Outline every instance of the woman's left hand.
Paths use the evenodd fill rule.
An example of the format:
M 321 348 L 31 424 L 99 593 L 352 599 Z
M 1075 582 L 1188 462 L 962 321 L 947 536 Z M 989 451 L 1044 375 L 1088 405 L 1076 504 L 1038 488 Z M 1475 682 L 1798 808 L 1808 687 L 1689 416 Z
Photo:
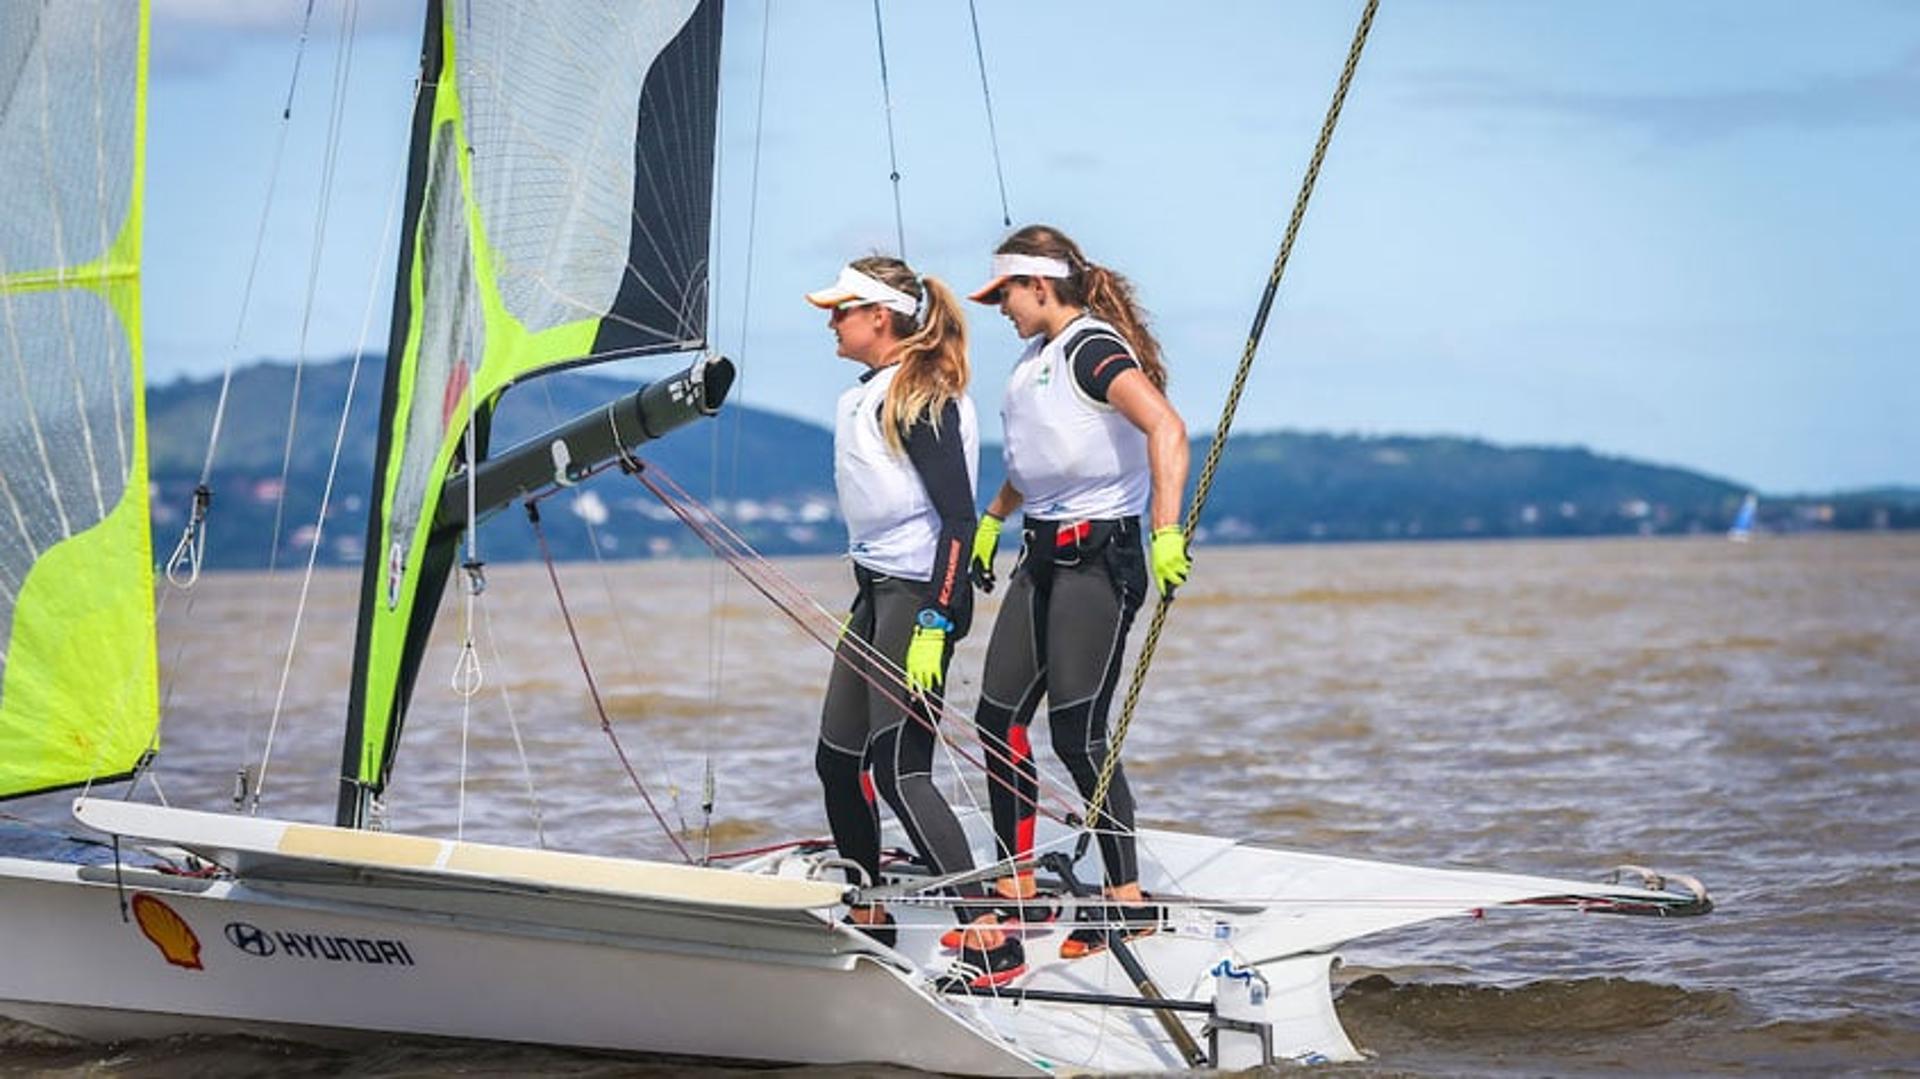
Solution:
M 1191 561 L 1184 532 L 1178 525 L 1169 525 L 1154 530 L 1151 537 L 1151 560 L 1152 572 L 1164 598 L 1171 599 L 1176 588 L 1186 582 L 1191 569 Z
M 905 676 L 908 689 L 917 693 L 932 692 L 938 688 L 942 680 L 942 663 L 945 657 L 946 630 L 919 626 L 914 629 L 905 657 Z

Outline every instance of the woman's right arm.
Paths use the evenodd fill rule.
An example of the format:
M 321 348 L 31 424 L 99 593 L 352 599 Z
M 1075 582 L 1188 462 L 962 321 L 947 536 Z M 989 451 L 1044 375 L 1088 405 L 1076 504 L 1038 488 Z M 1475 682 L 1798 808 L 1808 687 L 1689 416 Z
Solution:
M 985 509 L 986 513 L 1003 520 L 1022 506 L 1025 497 L 1007 481 L 1003 481 L 1001 488 Z

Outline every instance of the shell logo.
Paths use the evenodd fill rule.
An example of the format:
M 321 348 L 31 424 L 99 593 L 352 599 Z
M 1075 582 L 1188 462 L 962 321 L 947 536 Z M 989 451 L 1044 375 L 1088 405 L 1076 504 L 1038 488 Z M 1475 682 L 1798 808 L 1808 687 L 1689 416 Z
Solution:
M 182 917 L 160 900 L 144 893 L 135 893 L 131 902 L 133 916 L 144 936 L 156 946 L 169 964 L 193 970 L 204 969 L 200 958 L 201 944 L 196 934 Z

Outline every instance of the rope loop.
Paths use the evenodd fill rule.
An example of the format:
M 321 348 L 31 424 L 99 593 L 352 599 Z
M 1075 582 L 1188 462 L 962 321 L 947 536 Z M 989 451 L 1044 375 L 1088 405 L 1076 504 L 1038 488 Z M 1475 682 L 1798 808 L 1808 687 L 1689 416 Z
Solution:
M 189 519 L 180 540 L 165 566 L 165 577 L 173 587 L 183 590 L 190 589 L 197 582 L 202 570 L 206 537 L 205 525 L 212 496 L 209 486 L 203 482 L 195 487 Z
M 471 700 L 480 692 L 485 683 L 484 672 L 473 641 L 469 639 L 463 642 L 460 655 L 450 676 L 450 686 L 455 694 L 466 700 Z

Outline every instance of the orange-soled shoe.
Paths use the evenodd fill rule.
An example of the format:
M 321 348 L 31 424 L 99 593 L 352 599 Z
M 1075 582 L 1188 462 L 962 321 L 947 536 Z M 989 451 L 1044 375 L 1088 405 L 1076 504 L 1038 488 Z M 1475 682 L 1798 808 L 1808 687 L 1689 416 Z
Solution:
M 878 943 L 890 948 L 896 947 L 898 939 L 897 921 L 891 913 L 883 911 L 879 922 L 859 922 L 850 915 L 842 919 L 844 923 L 864 933 Z
M 1061 908 L 1055 897 L 1037 892 L 1028 897 L 1016 900 L 1003 898 L 989 907 L 990 915 L 1000 927 L 1016 931 L 1026 927 L 1046 925 L 1057 920 L 1061 913 Z M 950 951 L 960 949 L 964 927 L 956 927 L 943 933 L 939 942 L 942 948 Z
M 1035 898 L 1039 892 L 1034 874 L 1030 871 L 1022 871 L 1010 876 L 998 878 L 994 884 L 994 891 L 999 898 L 1010 901 L 1026 900 Z
M 1104 951 L 1109 947 L 1109 932 L 1118 930 L 1123 941 L 1129 941 L 1153 933 L 1161 927 L 1165 911 L 1162 907 L 1150 904 L 1123 904 L 1112 903 L 1101 906 L 1079 908 L 1075 920 L 1081 924 L 1061 944 L 1059 954 L 1062 959 L 1077 959 Z
M 1024 948 L 1017 938 L 1007 934 L 999 945 L 986 949 L 962 947 L 959 955 L 947 972 L 934 983 L 934 991 L 944 993 L 963 993 L 991 989 L 1004 985 L 1018 977 L 1026 970 Z
M 1002 923 L 1031 925 L 1051 923 L 1060 916 L 1061 910 L 1053 895 L 1042 892 L 1038 887 L 1031 872 L 1024 872 L 1012 877 L 1001 877 L 995 884 L 995 894 L 1000 901 L 995 907 Z
M 976 918 L 967 924 L 954 927 L 943 933 L 939 940 L 939 944 L 943 949 L 954 951 L 960 950 L 970 930 L 993 929 L 1006 929 L 1011 928 L 1000 914 L 991 912 Z

